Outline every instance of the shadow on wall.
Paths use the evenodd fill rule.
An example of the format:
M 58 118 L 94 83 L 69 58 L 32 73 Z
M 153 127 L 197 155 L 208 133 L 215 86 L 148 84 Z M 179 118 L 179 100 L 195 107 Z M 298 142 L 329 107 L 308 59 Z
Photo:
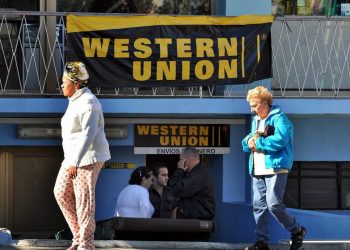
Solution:
M 305 210 L 292 209 L 288 210 L 296 217 L 300 224 L 304 226 L 307 230 L 307 232 L 305 240 L 349 240 L 350 216 L 349 212 L 336 211 L 336 213 Z M 285 240 L 290 238 L 290 234 L 280 226 L 277 222 L 270 220 L 270 226 L 271 238 L 271 242 L 276 243 L 281 240 Z
M 255 228 L 255 224 L 251 205 L 246 205 L 225 203 L 217 204 L 218 211 L 217 212 L 217 220 L 216 218 L 217 229 L 216 233 L 214 233 L 212 237 L 212 241 L 218 242 L 237 243 L 247 243 L 255 241 L 255 236 L 254 232 Z
M 325 212 L 293 209 L 288 209 L 307 230 L 307 234 L 305 240 L 349 240 L 350 215 L 348 211 Z M 251 205 L 226 204 L 219 204 L 220 215 L 217 220 L 217 232 L 212 236 L 212 241 L 218 242 L 239 243 L 255 242 L 255 224 Z M 270 216 L 269 220 L 270 244 L 276 244 L 283 240 L 290 240 L 290 233 L 283 228 L 277 221 Z

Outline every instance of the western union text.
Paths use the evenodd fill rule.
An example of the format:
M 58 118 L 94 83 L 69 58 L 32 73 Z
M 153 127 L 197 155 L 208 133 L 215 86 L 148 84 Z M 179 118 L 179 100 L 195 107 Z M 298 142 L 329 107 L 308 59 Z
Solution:
M 116 59 L 132 59 L 132 74 L 134 79 L 138 81 L 146 81 L 152 78 L 160 81 L 167 80 L 190 80 L 192 76 L 203 81 L 212 78 L 215 73 L 219 79 L 232 79 L 240 77 L 245 79 L 245 48 L 245 37 L 238 38 L 234 37 L 226 38 L 222 37 L 213 39 L 209 38 L 156 38 L 152 39 L 144 38 L 138 38 L 132 41 L 128 38 L 97 38 L 83 37 L 82 40 L 85 56 L 89 58 L 95 57 L 104 58 L 111 55 Z M 256 53 L 261 53 L 258 49 Z M 210 59 L 216 58 L 215 61 Z M 260 58 L 259 54 L 256 58 Z M 155 72 L 153 76 L 151 72 Z
M 141 135 L 147 136 L 151 135 L 152 136 L 159 136 L 159 144 L 162 146 L 209 146 L 209 126 L 181 125 L 137 125 L 137 131 L 138 135 L 143 136 Z

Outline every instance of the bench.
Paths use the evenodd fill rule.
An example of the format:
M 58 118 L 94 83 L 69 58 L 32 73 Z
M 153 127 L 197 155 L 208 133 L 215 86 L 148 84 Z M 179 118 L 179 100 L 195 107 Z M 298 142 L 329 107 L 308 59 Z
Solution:
M 210 239 L 211 235 L 216 230 L 215 221 L 206 221 L 194 219 L 174 219 L 154 218 L 150 219 L 146 218 L 135 218 L 116 217 L 96 222 L 95 240 L 145 240 L 160 241 L 165 240 L 188 241 L 207 241 Z

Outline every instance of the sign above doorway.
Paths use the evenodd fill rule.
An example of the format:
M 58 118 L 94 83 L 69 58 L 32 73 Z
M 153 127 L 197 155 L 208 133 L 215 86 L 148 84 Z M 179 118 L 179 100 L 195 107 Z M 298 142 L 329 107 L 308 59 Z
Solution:
M 201 154 L 230 154 L 230 125 L 224 124 L 134 124 L 134 154 L 180 154 L 185 147 L 194 147 L 198 149 Z

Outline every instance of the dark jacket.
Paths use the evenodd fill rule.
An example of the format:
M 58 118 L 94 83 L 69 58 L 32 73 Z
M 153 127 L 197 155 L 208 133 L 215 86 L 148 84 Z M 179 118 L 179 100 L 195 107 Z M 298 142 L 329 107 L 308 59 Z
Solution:
M 180 168 L 176 169 L 173 175 L 170 179 L 169 186 L 172 188 L 174 195 L 178 197 L 179 199 L 177 203 L 178 210 L 177 211 L 177 218 L 199 219 L 204 220 L 210 220 L 214 219 L 215 215 L 215 209 L 214 186 L 210 176 L 208 172 L 204 167 L 199 164 L 193 168 L 189 173 Z
M 171 218 L 171 213 L 176 206 L 176 198 L 169 187 L 164 187 L 163 191 L 162 196 L 151 186 L 149 190 L 150 198 L 150 200 L 155 210 L 152 216 L 152 218 Z

